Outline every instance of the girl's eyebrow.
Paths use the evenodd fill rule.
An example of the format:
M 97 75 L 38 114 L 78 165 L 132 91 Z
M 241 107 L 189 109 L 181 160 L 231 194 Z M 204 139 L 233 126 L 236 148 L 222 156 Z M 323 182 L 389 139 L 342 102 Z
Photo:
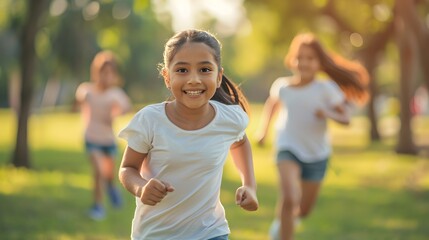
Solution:
M 174 65 L 189 65 L 189 63 L 187 62 L 178 62 L 174 63 Z
M 206 64 L 215 65 L 213 62 L 209 61 L 201 61 L 203 62 L 199 62 L 199 64 Z
M 197 64 L 202 65 L 207 65 L 205 64 L 215 65 L 213 62 L 209 61 L 202 61 Z M 175 65 L 190 65 L 190 64 L 189 62 L 185 62 L 181 61 L 183 62 L 177 62 L 173 64 Z

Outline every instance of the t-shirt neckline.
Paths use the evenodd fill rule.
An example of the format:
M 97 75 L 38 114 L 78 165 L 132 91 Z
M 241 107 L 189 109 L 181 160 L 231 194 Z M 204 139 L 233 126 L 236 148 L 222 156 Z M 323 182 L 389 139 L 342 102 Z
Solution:
M 216 105 L 211 101 L 209 101 L 210 106 L 212 106 L 215 112 L 214 118 L 210 120 L 206 125 L 201 128 L 193 130 L 187 130 L 182 128 L 178 126 L 174 123 L 171 120 L 168 116 L 166 111 L 166 107 L 169 102 L 168 101 L 164 101 L 163 104 L 163 115 L 166 120 L 170 125 L 179 130 L 185 132 L 194 132 L 203 131 L 211 126 L 214 122 L 218 115 L 218 109 Z

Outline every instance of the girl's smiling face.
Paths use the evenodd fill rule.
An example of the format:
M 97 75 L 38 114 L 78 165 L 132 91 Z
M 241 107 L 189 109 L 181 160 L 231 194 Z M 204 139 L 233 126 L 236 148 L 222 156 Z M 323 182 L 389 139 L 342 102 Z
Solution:
M 213 54 L 213 50 L 206 44 L 197 42 L 187 42 L 177 52 L 171 60 L 170 64 L 163 71 L 164 80 L 166 85 L 172 93 L 178 104 L 181 104 L 189 108 L 194 109 L 206 106 L 221 83 L 223 70 L 219 68 Z

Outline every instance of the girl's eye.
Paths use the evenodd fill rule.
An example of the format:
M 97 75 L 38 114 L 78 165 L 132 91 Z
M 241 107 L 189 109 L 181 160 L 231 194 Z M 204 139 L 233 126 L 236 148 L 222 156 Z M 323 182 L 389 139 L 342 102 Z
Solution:
M 211 72 L 211 69 L 209 68 L 203 68 L 202 67 L 201 72 Z
M 183 73 L 187 72 L 187 69 L 183 68 L 180 68 L 176 70 L 176 72 Z

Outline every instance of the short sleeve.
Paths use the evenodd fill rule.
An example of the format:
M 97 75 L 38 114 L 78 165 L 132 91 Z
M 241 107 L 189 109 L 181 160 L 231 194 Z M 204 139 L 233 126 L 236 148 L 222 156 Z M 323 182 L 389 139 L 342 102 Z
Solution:
M 270 94 L 270 97 L 277 99 L 279 96 L 280 89 L 284 86 L 288 85 L 287 84 L 287 79 L 284 77 L 276 79 L 273 83 L 272 83 L 269 94 Z
M 241 123 L 242 128 L 241 128 L 239 133 L 238 134 L 237 139 L 234 141 L 238 142 L 241 141 L 246 133 L 246 129 L 248 124 L 249 124 L 249 118 L 245 112 L 243 111 L 242 110 L 241 119 L 240 117 Z
M 120 88 L 115 88 L 113 92 L 113 98 L 120 108 L 122 112 L 127 112 L 131 107 L 130 99 L 128 97 L 124 91 Z
M 245 112 L 240 106 L 238 110 L 239 123 L 241 124 L 238 124 L 239 132 L 235 141 L 236 142 L 241 141 L 244 137 L 246 133 L 246 129 L 249 123 L 249 118 L 246 112 Z
M 217 121 L 215 127 L 217 129 L 216 132 L 220 130 L 220 131 L 224 131 L 225 134 L 228 135 L 228 139 L 235 142 L 240 141 L 244 137 L 246 129 L 249 123 L 249 118 L 247 114 L 240 105 L 228 105 L 215 101 L 210 102 L 215 106 L 217 113 Z
M 89 92 L 90 84 L 86 82 L 82 83 L 81 83 L 78 87 L 75 94 L 75 97 L 78 102 L 82 102 L 85 101 Z
M 126 127 L 119 132 L 118 136 L 128 142 L 128 146 L 134 150 L 141 153 L 148 153 L 152 147 L 152 143 L 153 135 L 151 129 L 149 117 L 145 109 L 142 109 L 133 117 Z
M 345 99 L 345 95 L 344 94 L 338 85 L 333 81 L 327 81 L 325 85 L 326 93 L 326 95 L 328 99 L 328 104 L 332 106 L 344 103 Z

